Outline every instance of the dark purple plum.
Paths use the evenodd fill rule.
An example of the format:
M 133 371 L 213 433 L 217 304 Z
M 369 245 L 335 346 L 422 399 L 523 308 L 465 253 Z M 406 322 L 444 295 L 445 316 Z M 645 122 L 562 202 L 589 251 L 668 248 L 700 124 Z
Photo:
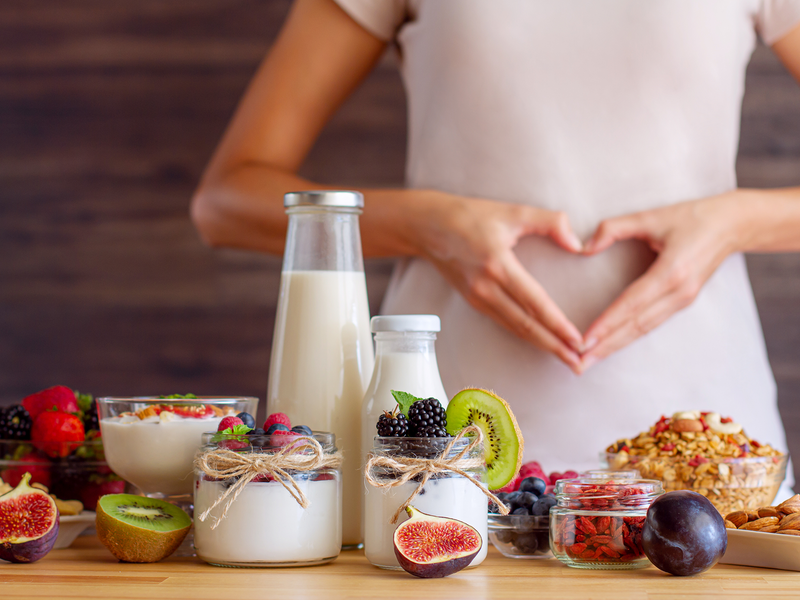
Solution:
M 670 574 L 682 576 L 698 574 L 714 566 L 724 554 L 727 546 L 727 534 L 723 518 L 708 499 L 696 492 L 683 490 L 669 492 L 656 499 L 648 510 L 642 533 L 643 548 L 646 555 L 656 567 Z

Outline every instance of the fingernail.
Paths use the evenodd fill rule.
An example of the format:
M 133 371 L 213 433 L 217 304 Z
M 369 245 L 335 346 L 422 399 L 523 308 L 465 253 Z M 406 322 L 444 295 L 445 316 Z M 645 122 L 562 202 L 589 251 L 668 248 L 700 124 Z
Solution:
M 586 353 L 596 346 L 598 342 L 597 338 L 593 336 L 589 336 L 584 342 L 582 353 Z
M 581 252 L 584 249 L 582 241 L 574 233 L 570 233 L 567 238 L 567 240 L 571 248 L 577 252 Z
M 592 366 L 598 362 L 598 358 L 594 356 L 590 356 L 582 359 L 581 371 L 583 372 L 587 370 Z

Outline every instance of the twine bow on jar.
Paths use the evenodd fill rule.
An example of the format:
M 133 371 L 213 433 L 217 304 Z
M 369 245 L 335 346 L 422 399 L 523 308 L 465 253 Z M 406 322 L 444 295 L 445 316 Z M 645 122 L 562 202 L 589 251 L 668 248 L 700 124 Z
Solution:
M 467 470 L 483 467 L 485 461 L 481 458 L 464 458 L 483 441 L 483 434 L 479 427 L 470 425 L 458 433 L 445 447 L 439 455 L 432 459 L 427 459 L 403 456 L 385 456 L 371 455 L 365 467 L 365 477 L 368 483 L 374 487 L 386 489 L 401 486 L 413 479 L 420 477 L 419 485 L 405 502 L 401 504 L 391 519 L 392 524 L 396 523 L 400 515 L 421 491 L 432 475 L 450 471 L 462 476 L 479 488 L 490 500 L 498 506 L 501 514 L 506 515 L 510 509 L 479 481 L 468 474 Z M 457 443 L 469 434 L 473 436 L 469 444 L 452 457 L 447 458 Z M 387 469 L 396 473 L 397 477 L 375 477 L 371 472 L 376 468 Z
M 247 484 L 260 475 L 268 475 L 282 485 L 302 508 L 308 508 L 310 502 L 288 471 L 311 471 L 326 468 L 339 468 L 343 459 L 340 452 L 326 454 L 318 441 L 310 437 L 298 437 L 274 454 L 262 453 L 239 453 L 223 448 L 217 448 L 199 453 L 195 458 L 194 464 L 196 469 L 213 479 L 222 480 L 237 478 L 236 482 L 230 487 L 206 510 L 198 517 L 201 522 L 205 522 L 212 510 L 227 499 L 220 517 L 210 528 L 215 529 L 221 520 L 225 518 L 230 507 Z

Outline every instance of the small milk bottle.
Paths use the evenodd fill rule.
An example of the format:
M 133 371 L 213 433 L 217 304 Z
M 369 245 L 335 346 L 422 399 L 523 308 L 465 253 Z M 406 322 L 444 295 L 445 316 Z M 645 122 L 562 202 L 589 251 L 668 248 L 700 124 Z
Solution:
M 358 219 L 363 207 L 363 196 L 357 191 L 312 191 L 285 194 L 284 203 L 289 220 L 270 364 L 266 411 L 286 413 L 294 424 L 306 425 L 317 431 L 333 432 L 344 457 L 342 467 L 343 508 L 342 541 L 344 547 L 354 547 L 361 543 L 361 520 L 363 497 L 363 483 L 361 451 L 361 404 L 373 366 L 374 357 L 369 328 L 369 312 Z
M 449 401 L 439 373 L 435 349 L 436 334 L 441 328 L 440 318 L 435 315 L 393 315 L 389 316 L 376 316 L 371 319 L 371 329 L 375 336 L 376 358 L 371 380 L 363 401 L 361 425 L 361 454 L 364 461 L 373 447 L 373 439 L 377 434 L 376 424 L 383 411 L 391 411 L 396 405 L 391 390 L 404 391 L 423 399 L 431 397 L 436 398 L 446 408 Z

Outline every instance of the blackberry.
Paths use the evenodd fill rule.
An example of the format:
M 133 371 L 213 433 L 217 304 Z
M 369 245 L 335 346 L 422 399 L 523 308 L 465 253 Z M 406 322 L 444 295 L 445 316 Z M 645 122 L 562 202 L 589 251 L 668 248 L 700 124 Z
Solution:
M 423 400 L 419 400 L 413 403 L 409 409 L 408 414 L 408 418 L 411 431 L 410 435 L 414 437 L 434 437 L 430 435 L 422 435 L 422 431 L 426 428 L 431 427 L 438 427 L 445 431 L 446 427 L 446 416 L 445 411 L 440 402 L 434 398 L 430 398 Z M 446 433 L 441 436 L 436 437 L 443 437 L 447 435 Z
M 16 405 L 5 409 L 0 414 L 0 439 L 19 440 L 30 440 L 32 421 L 28 412 L 22 405 Z
M 396 409 L 392 412 L 386 411 L 380 416 L 376 426 L 378 435 L 384 437 L 403 437 L 407 435 L 409 428 L 409 423 L 405 416 Z
M 96 400 L 92 400 L 88 410 L 85 411 L 83 417 L 84 428 L 87 433 L 91 430 L 100 431 L 98 411 Z
M 433 425 L 420 428 L 415 430 L 414 437 L 450 437 L 446 431 L 443 426 L 437 425 Z
M 53 463 L 51 467 L 52 481 L 49 491 L 60 499 L 65 500 L 80 500 L 82 491 L 85 486 L 89 484 L 89 479 L 94 470 L 88 465 L 84 459 L 76 455 L 71 455 Z

